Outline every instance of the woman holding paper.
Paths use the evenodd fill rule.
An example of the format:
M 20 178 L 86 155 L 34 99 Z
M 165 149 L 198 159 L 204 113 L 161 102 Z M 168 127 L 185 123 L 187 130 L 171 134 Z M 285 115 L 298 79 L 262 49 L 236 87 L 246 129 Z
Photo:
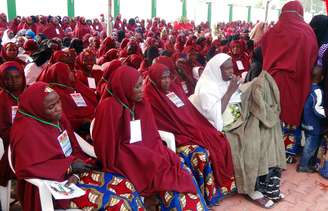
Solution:
M 24 90 L 26 86 L 24 72 L 22 66 L 16 62 L 12 61 L 10 62 L 6 62 L 0 66 L 0 121 L 0 136 L 3 141 L 3 145 L 5 152 L 0 161 L 0 186 L 7 186 L 8 180 L 14 176 L 11 171 L 9 165 L 8 161 L 7 150 L 9 145 L 10 135 L 10 131 L 17 111 L 18 105 L 18 99 L 21 94 Z
M 232 160 L 230 146 L 228 142 L 222 133 L 217 131 L 197 110 L 190 102 L 180 86 L 170 80 L 176 76 L 170 74 L 170 70 L 165 65 L 159 64 L 154 64 L 150 67 L 149 78 L 146 84 L 145 93 L 146 97 L 151 103 L 152 110 L 153 110 L 156 122 L 160 130 L 170 132 L 174 134 L 179 156 L 183 158 L 185 163 L 192 171 L 198 183 L 206 201 L 209 206 L 215 205 L 226 195 L 236 190 L 235 187 Z
M 143 82 L 142 77 L 136 69 L 126 66 L 121 66 L 113 73 L 110 83 L 107 84 L 107 89 L 108 95 L 101 101 L 96 110 L 95 121 L 93 132 L 93 137 L 96 153 L 102 164 L 104 171 L 112 171 L 117 172 L 127 177 L 135 185 L 136 189 L 141 195 L 145 197 L 145 204 L 146 208 L 160 205 L 163 210 L 207 210 L 205 202 L 191 174 L 183 166 L 178 156 L 164 145 L 158 133 L 153 114 L 149 102 L 143 99 Z
M 11 141 L 10 145 L 13 154 L 12 159 L 17 178 L 20 179 L 19 184 L 19 191 L 23 207 L 25 211 L 37 211 L 41 210 L 38 191 L 36 187 L 31 184 L 24 181 L 24 179 L 33 178 L 37 178 L 62 182 L 69 180 L 65 184 L 70 187 L 71 183 L 76 183 L 78 187 L 82 188 L 85 192 L 82 196 L 68 200 L 55 200 L 55 207 L 63 209 L 72 208 L 79 208 L 85 210 L 143 210 L 142 203 L 132 184 L 126 179 L 119 175 L 107 172 L 108 173 L 92 170 L 97 168 L 96 161 L 86 156 L 81 150 L 76 140 L 73 132 L 68 121 L 62 111 L 61 103 L 59 95 L 48 84 L 41 82 L 37 82 L 27 89 L 20 97 L 20 102 L 17 115 L 11 131 Z M 66 188 L 61 187 L 57 187 L 62 190 Z

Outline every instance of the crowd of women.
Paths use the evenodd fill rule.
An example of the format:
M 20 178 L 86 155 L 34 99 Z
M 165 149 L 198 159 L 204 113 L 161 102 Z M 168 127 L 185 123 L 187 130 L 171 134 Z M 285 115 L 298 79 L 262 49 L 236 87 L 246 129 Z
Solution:
M 103 20 L 87 21 L 83 18 L 33 16 L 25 18 L 18 17 L 8 24 L 4 15 L 0 16 L 0 28 L 3 33 L 0 60 L 0 136 L 6 149 L 0 163 L 0 185 L 5 187 L 10 179 L 17 179 L 17 196 L 24 210 L 41 210 L 38 189 L 24 179 L 36 178 L 74 183 L 86 192 L 83 196 L 69 200 L 54 200 L 55 208 L 76 208 L 87 210 L 208 210 L 225 198 L 237 192 L 243 194 L 261 207 L 270 208 L 283 199 L 284 195 L 280 191 L 281 172 L 286 168 L 286 163 L 296 162 L 297 154 L 301 155 L 298 171 L 310 173 L 316 171 L 328 178 L 328 146 L 325 123 L 328 106 L 327 82 L 328 54 L 328 16 L 314 16 L 310 26 L 303 21 L 303 6 L 297 1 L 291 1 L 284 6 L 278 22 L 274 24 L 257 23 L 254 27 L 250 24 L 240 21 L 226 24 L 218 23 L 214 40 L 206 23 L 197 26 L 193 23 L 166 23 L 164 19 L 155 18 L 146 22 L 137 18 L 122 21 L 119 15 L 113 22 L 113 33 L 107 37 Z M 162 140 L 159 131 L 165 131 L 174 134 L 176 148 L 173 152 Z M 77 140 L 78 135 L 94 147 L 96 158 L 90 157 L 82 150 Z M 11 171 L 8 159 L 8 149 L 13 155 L 9 158 L 12 162 L 15 173 Z M 302 132 L 305 139 L 304 150 L 301 143 Z

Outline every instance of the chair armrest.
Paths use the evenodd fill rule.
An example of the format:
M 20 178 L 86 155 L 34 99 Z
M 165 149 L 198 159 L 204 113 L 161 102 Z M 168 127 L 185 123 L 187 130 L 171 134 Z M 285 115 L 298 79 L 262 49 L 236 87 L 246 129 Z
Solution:
M 174 152 L 176 152 L 176 147 L 174 134 L 169 132 L 158 130 L 160 136 L 162 140 L 166 142 L 168 148 L 172 150 Z
M 34 179 L 26 179 L 24 180 L 34 185 L 38 188 L 39 192 L 40 202 L 42 210 L 43 211 L 54 211 L 53 201 L 52 199 L 52 195 L 48 188 L 46 186 L 42 179 L 38 179 L 32 178 Z
M 4 147 L 4 146 L 2 138 L 0 138 L 0 159 L 1 161 L 3 154 L 4 156 L 4 150 L 5 152 Z
M 74 131 L 74 134 L 77 140 L 79 145 L 84 153 L 85 153 L 91 157 L 96 158 L 96 153 L 95 155 L 94 147 L 87 142 L 81 137 L 76 133 Z

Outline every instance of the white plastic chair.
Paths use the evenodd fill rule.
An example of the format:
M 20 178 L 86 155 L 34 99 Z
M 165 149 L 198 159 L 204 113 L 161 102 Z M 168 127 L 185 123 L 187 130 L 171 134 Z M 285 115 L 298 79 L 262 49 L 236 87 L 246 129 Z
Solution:
M 160 136 L 162 140 L 166 142 L 168 148 L 172 150 L 174 152 L 176 152 L 176 146 L 174 134 L 169 132 L 158 130 Z
M 46 186 L 43 180 L 41 179 L 31 178 L 33 179 L 24 179 L 28 182 L 38 187 L 40 200 L 41 206 L 42 211 L 54 211 L 53 200 L 51 193 Z M 96 156 L 93 147 L 77 134 L 75 133 L 76 138 L 83 152 L 92 157 L 96 158 Z M 9 146 L 8 153 L 8 158 L 10 166 L 13 172 L 15 173 L 15 171 L 12 164 L 11 157 L 11 150 Z M 81 209 L 79 209 L 67 209 L 64 211 L 77 211 Z M 61 211 L 57 209 L 56 211 Z
M 0 208 L 4 211 L 9 211 L 10 207 L 10 203 L 11 187 L 11 181 L 8 181 L 8 183 L 6 187 L 2 186 L 0 186 L 0 198 L 1 206 Z M 3 140 L 0 137 L 0 161 L 3 156 L 5 151 L 4 148 Z

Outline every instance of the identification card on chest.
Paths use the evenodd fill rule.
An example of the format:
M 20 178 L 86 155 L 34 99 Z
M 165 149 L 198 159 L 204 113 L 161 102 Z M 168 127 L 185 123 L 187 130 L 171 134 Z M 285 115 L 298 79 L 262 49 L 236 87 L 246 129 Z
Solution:
M 134 121 L 130 121 L 130 144 L 131 144 L 142 141 L 142 137 L 141 122 L 140 120 L 132 120 Z
M 13 106 L 11 107 L 11 111 L 12 123 L 13 123 L 18 110 L 18 106 Z
M 236 60 L 237 67 L 239 71 L 245 70 L 244 66 L 242 62 L 243 61 L 238 60 L 237 62 Z
M 86 107 L 87 105 L 84 99 L 80 93 L 73 93 L 71 94 L 70 94 L 77 107 Z
M 184 80 L 182 83 L 181 81 L 181 85 L 185 93 L 188 94 L 189 92 L 187 84 Z
M 182 107 L 183 105 L 184 107 L 184 104 L 182 100 L 173 92 L 171 92 L 166 95 L 173 104 L 178 108 Z
M 88 80 L 88 84 L 89 88 L 94 89 L 96 89 L 96 85 L 95 78 L 91 77 L 88 77 L 87 80 Z
M 60 145 L 63 152 L 65 156 L 66 157 L 70 156 L 72 153 L 72 148 L 71 143 L 67 132 L 66 130 L 60 134 L 57 139 L 58 139 Z

